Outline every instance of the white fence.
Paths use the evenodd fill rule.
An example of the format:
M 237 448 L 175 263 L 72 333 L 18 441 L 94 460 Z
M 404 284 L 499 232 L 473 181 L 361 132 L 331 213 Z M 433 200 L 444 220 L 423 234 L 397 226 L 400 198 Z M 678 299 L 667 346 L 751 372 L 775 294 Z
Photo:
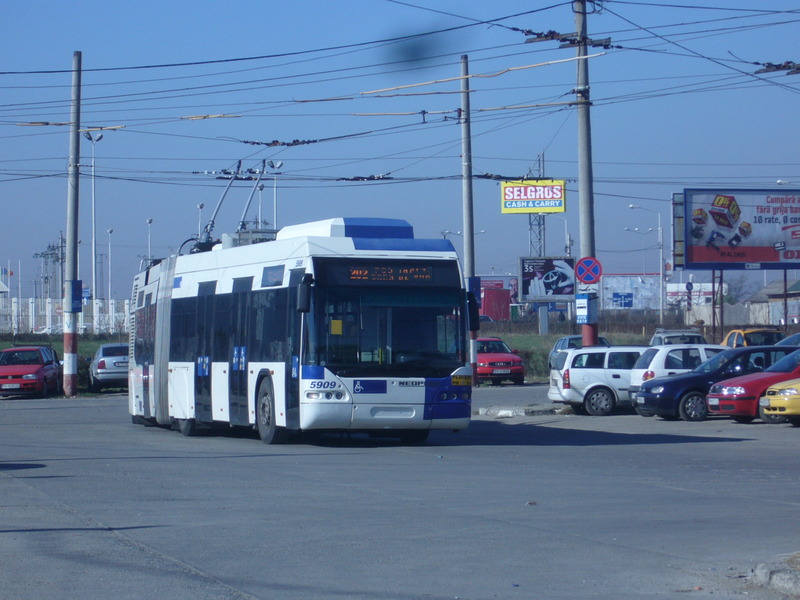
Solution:
M 54 299 L 8 297 L 0 294 L 0 334 L 23 334 L 27 333 L 58 334 L 63 333 L 63 301 Z M 99 300 L 85 304 L 77 318 L 78 333 L 112 334 L 127 332 L 130 300 L 111 300 Z

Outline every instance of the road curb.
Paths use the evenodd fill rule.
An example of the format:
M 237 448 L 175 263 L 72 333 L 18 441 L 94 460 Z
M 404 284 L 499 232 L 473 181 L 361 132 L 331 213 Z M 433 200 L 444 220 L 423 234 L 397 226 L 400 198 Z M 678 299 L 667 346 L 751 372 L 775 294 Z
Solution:
M 532 416 L 549 415 L 556 414 L 560 407 L 545 405 L 535 405 L 524 407 L 520 406 L 512 407 L 497 407 L 493 406 L 479 409 L 474 413 L 481 416 L 487 416 L 499 418 L 506 418 Z

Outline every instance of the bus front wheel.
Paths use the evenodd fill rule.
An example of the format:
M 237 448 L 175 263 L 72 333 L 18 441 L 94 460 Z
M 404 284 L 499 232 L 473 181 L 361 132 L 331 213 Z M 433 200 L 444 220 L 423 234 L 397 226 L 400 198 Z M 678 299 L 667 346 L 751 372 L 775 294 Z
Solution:
M 285 429 L 276 425 L 275 405 L 273 389 L 270 380 L 265 378 L 260 383 L 258 389 L 256 402 L 257 412 L 256 417 L 258 434 L 261 440 L 266 444 L 278 444 L 286 441 L 286 433 Z

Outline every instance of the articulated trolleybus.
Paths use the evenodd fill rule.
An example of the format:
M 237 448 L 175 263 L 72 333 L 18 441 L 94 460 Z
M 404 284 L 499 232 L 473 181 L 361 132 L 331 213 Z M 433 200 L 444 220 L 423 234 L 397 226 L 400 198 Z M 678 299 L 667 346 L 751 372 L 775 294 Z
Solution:
M 471 372 L 468 349 L 469 314 L 477 315 L 472 296 L 466 293 L 456 253 L 447 239 L 414 239 L 412 227 L 404 220 L 340 218 L 282 228 L 273 240 L 248 244 L 232 235 L 209 251 L 169 256 L 135 276 L 133 287 L 129 410 L 135 423 L 169 425 L 188 435 L 211 425 L 255 427 L 264 443 L 281 443 L 290 431 L 331 430 L 390 434 L 411 442 L 423 442 L 431 429 L 459 430 L 468 427 L 471 410 Z

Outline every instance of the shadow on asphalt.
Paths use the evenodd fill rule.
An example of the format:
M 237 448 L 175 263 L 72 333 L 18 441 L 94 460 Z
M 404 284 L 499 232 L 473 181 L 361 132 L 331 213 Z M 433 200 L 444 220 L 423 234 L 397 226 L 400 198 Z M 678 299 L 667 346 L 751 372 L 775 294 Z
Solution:
M 335 448 L 486 446 L 562 446 L 569 447 L 671 444 L 724 443 L 747 441 L 747 437 L 719 437 L 657 433 L 621 433 L 545 427 L 550 423 L 563 423 L 563 419 L 557 417 L 552 420 L 539 420 L 535 423 L 527 422 L 516 423 L 487 420 L 473 420 L 466 430 L 455 432 L 448 430 L 431 430 L 428 440 L 422 444 L 406 442 L 388 432 L 371 434 L 356 432 L 306 432 L 291 435 L 285 444 L 272 447 L 300 445 Z M 252 428 L 238 427 L 211 427 L 196 431 L 196 437 L 211 437 L 235 439 L 249 439 L 259 445 L 258 435 Z M 180 436 L 179 432 L 159 426 L 167 434 Z
M 506 446 L 510 445 L 533 446 L 602 446 L 637 445 L 738 442 L 745 441 L 749 438 L 737 437 L 718 437 L 696 436 L 656 433 L 620 433 L 544 427 L 549 421 L 539 421 L 535 424 L 529 422 L 519 423 L 473 420 L 467 430 L 458 433 L 442 432 L 432 432 L 427 445 L 453 446 L 457 445 Z M 551 422 L 562 422 L 560 418 Z

